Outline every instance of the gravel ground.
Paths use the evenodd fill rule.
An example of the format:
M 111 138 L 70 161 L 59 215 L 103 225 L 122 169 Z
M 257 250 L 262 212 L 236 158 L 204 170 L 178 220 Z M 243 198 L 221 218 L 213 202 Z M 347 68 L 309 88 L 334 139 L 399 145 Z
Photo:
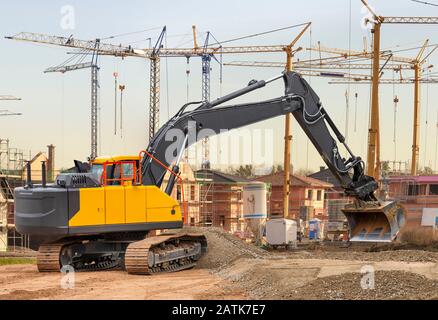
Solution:
M 199 262 L 197 268 L 208 269 L 210 273 L 227 280 L 227 289 L 232 290 L 240 289 L 246 291 L 252 299 L 431 299 L 438 298 L 438 278 L 432 279 L 418 273 L 412 272 L 413 264 L 421 270 L 421 266 L 426 266 L 438 271 L 438 253 L 420 250 L 393 250 L 373 252 L 359 251 L 349 248 L 334 250 L 319 248 L 312 250 L 284 251 L 267 251 L 242 241 L 218 228 L 192 228 L 185 231 L 202 233 L 206 235 L 209 247 L 208 252 Z M 401 269 L 406 271 L 395 270 L 385 271 L 376 269 L 375 278 L 375 289 L 363 290 L 360 285 L 363 274 L 359 273 L 361 261 L 378 265 L 389 265 L 395 269 L 401 265 Z M 329 268 L 340 268 L 339 275 L 324 276 Z M 430 271 L 436 276 L 437 271 Z
M 348 273 L 340 275 L 321 278 L 315 280 L 285 295 L 284 298 L 289 299 L 299 299 L 334 300 L 342 299 L 365 300 L 375 300 L 414 299 L 438 299 L 438 281 L 429 279 L 421 275 L 409 272 L 397 271 L 377 271 L 375 274 L 374 285 L 374 289 L 362 289 L 361 284 L 361 280 L 365 275 L 358 273 Z
M 438 262 L 438 252 L 434 252 L 419 250 L 403 250 L 389 251 L 369 252 L 353 251 L 346 249 L 344 252 L 336 251 L 323 251 L 321 250 L 307 251 L 285 252 L 280 255 L 290 258 L 306 259 L 307 258 L 324 259 L 347 260 L 372 261 L 392 261 L 415 262 Z
M 35 265 L 13 265 L 0 267 L 0 300 L 7 299 L 157 299 L 351 299 L 438 299 L 438 253 L 420 250 L 394 250 L 371 252 L 351 248 L 339 248 L 317 247 L 291 251 L 267 251 L 253 245 L 248 244 L 218 228 L 184 228 L 183 232 L 203 233 L 208 239 L 208 251 L 199 261 L 195 268 L 179 272 L 152 276 L 134 276 L 122 271 L 92 272 L 77 273 L 76 278 L 76 286 L 74 290 L 62 290 L 58 287 L 63 274 L 37 272 Z M 375 275 L 374 289 L 363 290 L 360 285 L 363 275 L 359 272 L 364 265 L 370 265 L 376 270 Z
M 184 232 L 202 233 L 206 236 L 208 244 L 208 251 L 198 262 L 196 268 L 208 269 L 212 269 L 212 270 L 224 267 L 239 259 L 244 258 L 262 259 L 270 256 L 270 253 L 262 249 L 251 244 L 246 243 L 234 236 L 226 232 L 222 229 L 213 227 L 205 228 L 193 228 L 184 228 Z

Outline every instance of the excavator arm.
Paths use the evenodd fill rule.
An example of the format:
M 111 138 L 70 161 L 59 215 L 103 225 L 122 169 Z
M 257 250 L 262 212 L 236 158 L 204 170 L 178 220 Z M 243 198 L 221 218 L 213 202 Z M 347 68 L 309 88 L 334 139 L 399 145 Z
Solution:
M 334 176 L 338 179 L 346 194 L 356 200 L 353 205 L 345 208 L 344 212 L 349 222 L 350 228 L 350 239 L 358 241 L 390 241 L 394 240 L 404 219 L 404 210 L 397 203 L 383 202 L 377 199 L 374 193 L 378 188 L 377 182 L 371 177 L 364 174 L 364 164 L 361 158 L 354 155 L 346 143 L 345 139 L 333 122 L 317 95 L 306 81 L 296 72 L 284 72 L 283 74 L 266 81 L 251 81 L 248 86 L 244 88 L 212 101 L 203 103 L 191 103 L 201 105 L 190 111 L 185 111 L 190 104 L 185 105 L 159 130 L 151 141 L 147 149 L 148 153 L 142 158 L 142 184 L 147 185 L 155 185 L 160 187 L 167 171 L 148 155 L 151 155 L 167 166 L 173 165 L 172 169 L 175 173 L 179 172 L 178 164 L 186 147 L 205 137 L 201 132 L 209 128 L 208 135 L 219 134 L 224 130 L 230 130 L 290 113 L 291 112 L 316 149 Z M 226 102 L 263 87 L 277 79 L 283 79 L 285 87 L 285 93 L 281 97 L 260 102 L 221 106 Z M 175 181 L 175 177 L 171 176 L 166 187 L 166 193 L 171 194 Z M 349 155 L 348 159 L 343 158 L 338 147 L 337 141 L 344 146 Z M 337 142 L 333 137 L 331 132 L 336 136 Z
M 365 201 L 375 201 L 374 192 L 377 188 L 377 184 L 373 178 L 364 175 L 363 161 L 354 155 L 345 143 L 345 139 L 339 131 L 323 107 L 318 97 L 309 85 L 297 72 L 286 72 L 280 76 L 267 81 L 252 81 L 247 87 L 211 102 L 205 103 L 191 111 L 185 111 L 187 104 L 160 129 L 151 142 L 147 151 L 164 164 L 169 165 L 177 159 L 182 150 L 204 137 L 200 132 L 207 129 L 210 134 L 219 134 L 224 130 L 230 130 L 290 113 L 292 113 L 321 156 L 328 167 L 341 184 L 347 194 Z M 260 102 L 225 106 L 219 106 L 223 103 L 265 86 L 269 83 L 280 78 L 284 79 L 285 89 L 285 94 L 278 98 Z M 161 186 L 166 170 L 146 155 L 142 160 L 142 184 Z M 335 134 L 339 142 L 343 143 L 350 156 L 348 160 L 341 157 L 336 140 L 330 134 L 329 126 Z

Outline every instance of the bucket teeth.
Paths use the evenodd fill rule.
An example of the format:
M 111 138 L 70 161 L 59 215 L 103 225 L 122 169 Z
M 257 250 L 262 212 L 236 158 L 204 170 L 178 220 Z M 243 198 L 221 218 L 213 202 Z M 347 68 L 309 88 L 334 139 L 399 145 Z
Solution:
M 405 210 L 401 205 L 396 202 L 378 202 L 370 204 L 365 204 L 362 202 L 348 205 L 343 209 L 343 213 L 346 215 L 349 225 L 350 242 L 394 242 L 400 230 L 404 223 L 405 217 Z

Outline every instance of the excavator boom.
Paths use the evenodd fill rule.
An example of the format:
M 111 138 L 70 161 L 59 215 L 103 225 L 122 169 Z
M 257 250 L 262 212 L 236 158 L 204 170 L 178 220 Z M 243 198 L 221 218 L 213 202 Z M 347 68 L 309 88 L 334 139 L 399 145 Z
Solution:
M 230 130 L 289 113 L 293 114 L 298 123 L 310 140 L 334 176 L 338 179 L 346 194 L 355 199 L 354 204 L 344 209 L 350 225 L 350 237 L 352 241 L 394 241 L 403 220 L 404 210 L 398 204 L 383 202 L 376 198 L 374 193 L 378 188 L 377 182 L 371 177 L 364 174 L 364 164 L 361 158 L 354 155 L 346 143 L 344 138 L 323 106 L 319 98 L 307 82 L 298 73 L 285 71 L 282 75 L 266 81 L 251 81 L 247 87 L 211 102 L 202 103 L 192 111 L 186 111 L 188 105 L 186 105 L 160 129 L 149 144 L 147 152 L 168 166 L 174 165 L 173 170 L 178 172 L 178 162 L 183 150 L 204 137 L 202 131 L 207 129 L 210 134 L 218 134 L 223 130 Z M 280 78 L 284 80 L 285 92 L 281 97 L 261 102 L 222 106 L 226 102 L 260 88 Z M 142 160 L 142 184 L 147 185 L 156 185 L 161 186 L 166 172 L 164 168 L 156 163 L 146 154 Z M 349 154 L 349 159 L 344 159 L 341 155 L 336 141 L 341 143 Z M 170 179 L 165 191 L 170 194 L 173 188 L 174 180 Z M 336 137 L 337 141 L 332 137 L 330 129 Z

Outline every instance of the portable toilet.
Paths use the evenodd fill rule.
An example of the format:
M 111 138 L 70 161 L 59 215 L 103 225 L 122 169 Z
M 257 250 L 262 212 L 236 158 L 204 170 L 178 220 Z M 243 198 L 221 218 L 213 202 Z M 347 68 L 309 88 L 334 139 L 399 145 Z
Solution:
M 312 240 L 320 240 L 321 238 L 321 220 L 316 218 L 314 219 L 309 220 L 308 225 L 309 223 L 309 239 Z

